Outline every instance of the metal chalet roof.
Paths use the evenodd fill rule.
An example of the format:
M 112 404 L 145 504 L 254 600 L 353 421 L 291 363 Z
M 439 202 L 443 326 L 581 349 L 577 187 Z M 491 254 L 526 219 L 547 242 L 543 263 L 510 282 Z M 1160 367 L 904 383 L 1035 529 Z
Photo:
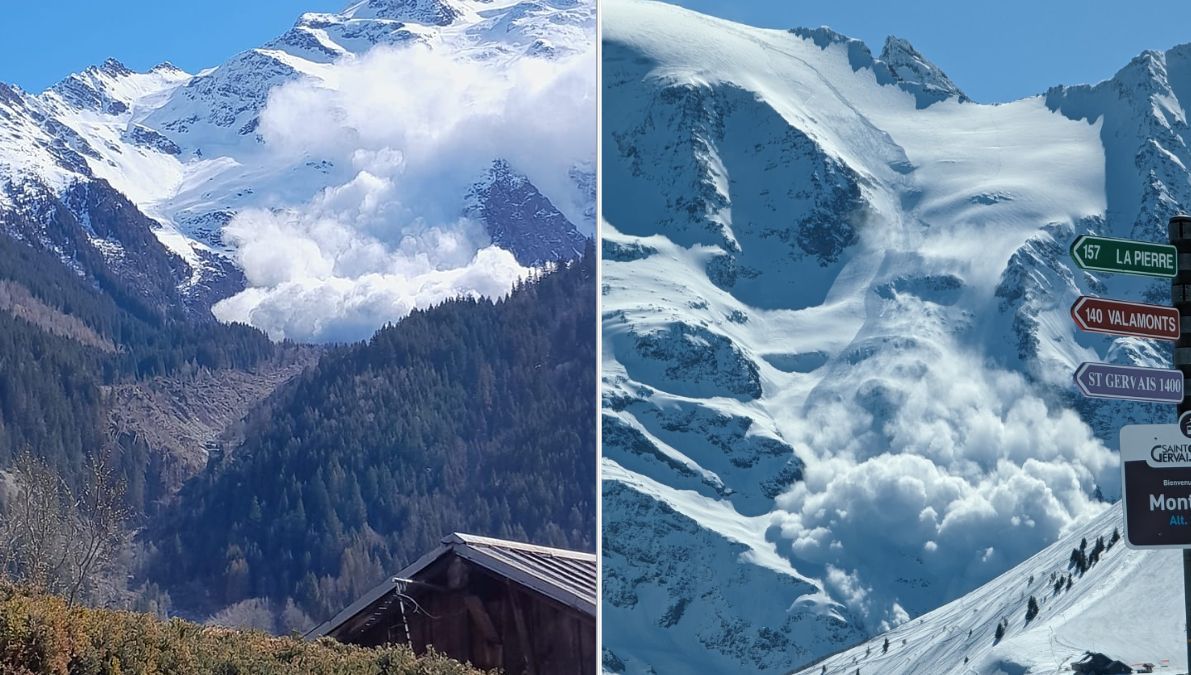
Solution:
M 598 571 L 595 554 L 547 547 L 460 533 L 452 533 L 441 540 L 440 546 L 379 584 L 332 618 L 307 633 L 306 637 L 312 639 L 327 635 L 389 594 L 403 581 L 415 578 L 417 574 L 447 553 L 452 553 L 470 562 L 595 618 L 596 612 L 596 582 Z

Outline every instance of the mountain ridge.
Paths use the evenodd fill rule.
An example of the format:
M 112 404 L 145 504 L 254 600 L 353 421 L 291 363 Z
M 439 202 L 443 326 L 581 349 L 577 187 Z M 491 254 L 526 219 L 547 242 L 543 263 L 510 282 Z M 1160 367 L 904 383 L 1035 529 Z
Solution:
M 375 49 L 411 49 L 413 44 L 481 73 L 485 63 L 513 63 L 530 58 L 556 64 L 580 57 L 595 31 L 593 2 L 456 2 L 354 2 L 340 13 L 303 13 L 289 31 L 258 48 L 241 52 L 218 66 L 190 75 L 165 62 L 141 74 L 112 59 L 70 75 L 36 95 L 5 85 L 0 90 L 0 210 L 7 208 L 31 180 L 57 195 L 77 184 L 103 178 L 152 221 L 151 230 L 168 250 L 186 263 L 190 272 L 175 285 L 190 301 L 200 311 L 236 294 L 243 305 L 256 297 L 254 261 L 226 231 L 230 223 L 247 212 L 325 199 L 333 189 L 347 187 L 359 172 L 377 174 L 377 169 L 315 149 L 298 158 L 271 150 L 278 140 L 259 125 L 276 88 L 338 87 L 343 74 Z M 592 169 L 579 162 L 543 179 L 542 172 L 519 157 L 485 157 L 451 199 L 457 211 L 450 219 L 466 218 L 465 188 L 483 183 L 490 162 L 509 161 L 541 190 L 551 209 L 523 212 L 495 201 L 484 211 L 513 221 L 480 221 L 480 231 L 493 233 L 467 245 L 479 247 L 494 234 L 516 232 L 520 241 L 510 242 L 501 235 L 503 248 L 534 247 L 538 263 L 574 258 L 577 238 L 594 235 L 594 197 L 587 188 Z M 486 293 L 485 285 L 504 284 L 503 277 L 461 288 L 459 292 Z M 481 258 L 463 278 L 492 274 Z M 395 153 L 382 139 L 380 148 L 360 148 L 370 153 Z M 399 256 L 391 241 L 368 241 Z M 228 317 L 223 320 L 255 321 L 251 313 Z M 403 171 L 385 158 L 382 171 Z M 425 236 L 413 225 L 412 236 Z M 343 283 L 323 278 L 321 284 Z
M 1169 346 L 1153 341 L 1082 334 L 1071 323 L 1067 309 L 1080 294 L 1166 303 L 1163 282 L 1082 272 L 1067 257 L 1069 242 L 1083 233 L 1164 241 L 1166 219 L 1188 202 L 1177 91 L 1189 83 L 1178 57 L 1144 56 L 1115 81 L 990 106 L 962 99 L 923 60 L 898 80 L 893 73 L 920 55 L 891 40 L 883 56 L 908 61 L 888 68 L 862 44 L 827 30 L 760 30 L 656 2 L 609 0 L 604 4 L 604 190 L 619 197 L 605 202 L 604 368 L 605 668 L 624 673 L 709 668 L 745 672 L 789 671 L 864 635 L 881 634 L 974 590 L 1107 510 L 1120 491 L 1115 432 L 1121 423 L 1165 419 L 1162 406 L 1082 399 L 1070 379 L 1083 360 L 1158 366 L 1169 362 Z M 686 576 L 736 590 L 731 598 L 705 598 L 680 581 Z M 761 486 L 785 461 L 796 467 L 777 485 Z M 658 548 L 658 528 L 686 532 L 697 529 Z M 654 505 L 662 524 L 641 525 L 643 505 Z M 800 591 L 772 592 L 793 576 L 809 584 Z M 729 633 L 738 637 L 730 647 L 716 637 Z M 837 621 L 834 634 L 816 627 Z

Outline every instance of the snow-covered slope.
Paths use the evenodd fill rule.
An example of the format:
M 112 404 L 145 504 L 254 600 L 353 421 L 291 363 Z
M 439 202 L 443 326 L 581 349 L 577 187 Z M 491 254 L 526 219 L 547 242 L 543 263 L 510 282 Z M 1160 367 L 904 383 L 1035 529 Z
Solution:
M 215 309 L 217 317 L 254 323 L 275 335 L 309 340 L 357 338 L 418 306 L 460 293 L 500 294 L 531 264 L 571 257 L 594 232 L 594 61 L 595 5 L 593 0 L 366 0 L 335 14 L 304 13 L 291 30 L 266 44 L 193 76 L 166 64 L 139 74 L 113 60 L 71 76 L 37 96 L 0 84 L 0 210 L 38 191 L 60 196 L 73 186 L 102 178 L 156 222 L 155 235 L 191 269 L 179 290 L 210 289 L 215 278 L 235 277 L 199 305 L 238 293 Z M 517 189 L 491 189 L 493 165 L 502 167 L 505 183 Z M 504 250 L 533 250 L 533 256 L 505 255 Z M 316 223 L 291 215 L 318 213 Z
M 1093 87 L 1057 88 L 1043 95 L 997 106 L 971 103 L 944 73 L 903 40 L 890 39 L 878 59 L 861 43 L 824 29 L 782 31 L 751 28 L 649 0 L 608 0 L 604 5 L 604 510 L 605 668 L 614 672 L 786 671 L 928 612 L 982 585 L 1102 513 L 1119 493 L 1116 434 L 1121 423 L 1171 419 L 1161 407 L 1080 399 L 1070 381 L 1075 366 L 1088 359 L 1161 366 L 1170 348 L 1154 342 L 1078 334 L 1067 311 L 1081 293 L 1166 302 L 1167 283 L 1081 273 L 1067 258 L 1070 241 L 1085 232 L 1162 241 L 1167 217 L 1189 204 L 1182 88 L 1182 48 L 1140 57 L 1109 82 Z
M 1186 652 L 1182 624 L 1184 611 L 1181 587 L 1181 553 L 1177 551 L 1141 551 L 1128 549 L 1122 540 L 1114 542 L 1114 533 L 1124 532 L 1119 503 L 1017 566 L 961 598 L 860 645 L 834 655 L 799 672 L 804 675 L 853 673 L 858 669 L 868 675 L 915 673 L 948 674 L 1053 673 L 1066 671 L 1087 652 L 1101 653 L 1137 668 L 1146 663 L 1154 664 L 1160 672 L 1186 672 Z M 1097 559 L 1081 571 L 1074 559 L 1081 546 L 1087 559 Z M 1039 609 L 1035 616 L 1026 620 L 1031 596 Z M 1002 638 L 997 638 L 998 625 L 1004 625 Z M 1102 542 L 1104 551 L 1093 555 Z

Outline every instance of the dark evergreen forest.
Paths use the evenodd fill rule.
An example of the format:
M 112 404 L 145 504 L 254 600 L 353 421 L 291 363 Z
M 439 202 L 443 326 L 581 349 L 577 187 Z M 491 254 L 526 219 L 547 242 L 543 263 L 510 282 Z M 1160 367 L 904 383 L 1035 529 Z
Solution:
M 213 608 L 256 597 L 293 600 L 315 619 L 328 617 L 380 579 L 435 547 L 443 534 L 458 531 L 587 550 L 594 549 L 596 526 L 595 362 L 596 307 L 595 258 L 590 244 L 583 258 L 519 285 L 508 297 L 495 301 L 460 298 L 414 314 L 379 331 L 369 342 L 334 348 L 316 366 L 291 381 L 247 418 L 244 444 L 185 487 L 175 505 L 152 529 L 148 576 L 184 605 Z
M 0 281 L 17 283 L 56 317 L 72 317 L 111 347 L 102 349 L 44 329 L 7 311 L 0 311 L 0 468 L 8 466 L 17 453 L 26 451 L 43 458 L 73 484 L 79 476 L 89 455 L 99 451 L 103 443 L 104 386 L 201 368 L 247 368 L 273 356 L 278 348 L 262 332 L 250 327 L 189 319 L 177 314 L 159 312 L 139 300 L 134 292 L 97 265 L 85 276 L 65 266 L 51 252 L 5 236 L 0 236 Z M 133 495 L 141 492 L 146 459 L 120 458 L 122 473 Z
M 590 243 L 584 257 L 526 281 L 499 301 L 461 298 L 413 314 L 362 343 L 326 348 L 318 364 L 290 381 L 248 414 L 239 433 L 244 441 L 187 483 L 176 498 L 151 506 L 154 451 L 140 443 L 113 445 L 108 435 L 111 387 L 166 377 L 183 383 L 198 370 L 253 370 L 294 350 L 245 325 L 223 325 L 182 305 L 166 271 L 183 264 L 159 246 L 145 246 L 147 277 L 117 273 L 79 236 L 67 210 L 55 206 L 46 222 L 74 233 L 73 263 L 36 240 L 33 221 L 11 226 L 20 236 L 0 236 L 0 305 L 0 367 L 0 471 L 26 451 L 44 460 L 71 485 L 83 481 L 91 458 L 108 450 L 107 461 L 116 463 L 145 550 L 130 571 L 155 589 L 169 590 L 176 608 L 197 617 L 246 598 L 292 599 L 314 619 L 336 611 L 381 578 L 434 547 L 442 536 L 454 530 L 587 550 L 594 549 L 596 484 L 595 415 L 595 258 Z M 128 208 L 120 221 L 140 237 L 143 216 Z

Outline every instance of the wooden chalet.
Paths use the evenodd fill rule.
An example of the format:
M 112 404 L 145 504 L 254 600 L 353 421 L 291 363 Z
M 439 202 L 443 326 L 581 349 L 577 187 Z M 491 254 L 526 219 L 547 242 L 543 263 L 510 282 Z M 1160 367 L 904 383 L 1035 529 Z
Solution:
M 595 674 L 597 670 L 596 633 L 596 556 L 591 554 L 457 533 L 444 537 L 440 546 L 377 586 L 344 610 L 306 635 L 310 639 L 328 636 L 343 642 L 365 646 L 407 644 L 420 655 L 432 646 L 437 652 L 484 669 L 499 668 L 508 675 Z

